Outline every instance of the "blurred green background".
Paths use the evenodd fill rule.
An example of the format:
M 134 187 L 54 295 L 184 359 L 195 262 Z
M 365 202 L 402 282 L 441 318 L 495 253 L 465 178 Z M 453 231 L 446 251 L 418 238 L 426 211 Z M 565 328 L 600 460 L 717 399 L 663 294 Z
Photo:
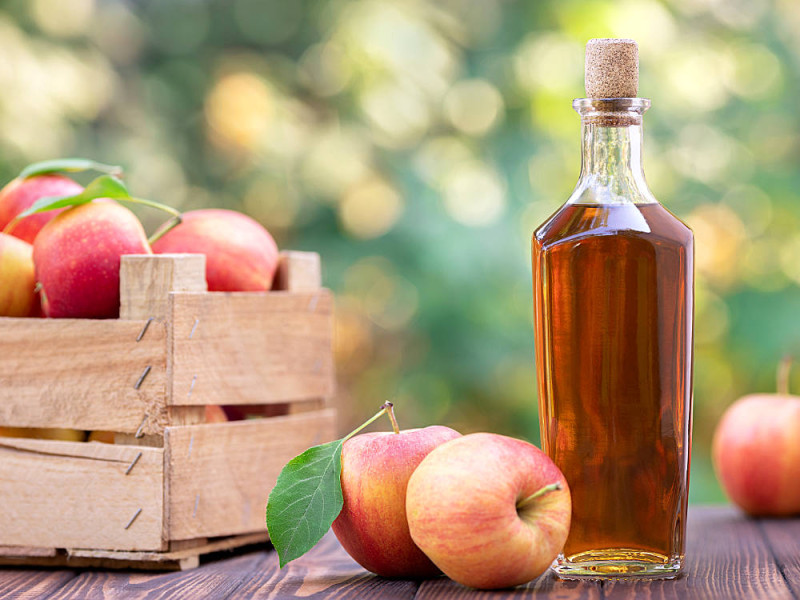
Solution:
M 579 171 L 579 120 L 570 102 L 583 94 L 583 44 L 590 37 L 634 37 L 641 47 L 641 94 L 654 100 L 645 120 L 647 175 L 657 197 L 694 228 L 697 240 L 695 418 L 691 500 L 707 502 L 723 499 L 710 465 L 709 448 L 714 425 L 725 407 L 743 393 L 774 390 L 774 370 L 781 355 L 800 351 L 800 189 L 798 102 L 800 63 L 800 4 L 795 0 L 534 0 L 328 0 L 150 0 L 6 0 L 0 7 L 0 174 L 6 182 L 30 161 L 74 154 L 124 165 L 132 192 L 186 209 L 219 205 L 245 211 L 267 225 L 282 247 L 321 252 L 325 281 L 337 294 L 336 346 L 342 431 L 362 421 L 387 399 L 394 399 L 402 426 L 446 423 L 464 432 L 490 430 L 538 441 L 529 252 L 530 232 L 568 197 Z M 151 232 L 163 217 L 146 211 L 140 215 Z

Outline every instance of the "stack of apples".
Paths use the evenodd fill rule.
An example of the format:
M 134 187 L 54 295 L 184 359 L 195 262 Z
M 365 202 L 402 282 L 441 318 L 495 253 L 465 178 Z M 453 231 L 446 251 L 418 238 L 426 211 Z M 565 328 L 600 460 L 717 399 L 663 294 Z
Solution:
M 213 291 L 263 291 L 271 288 L 278 261 L 278 248 L 271 234 L 253 219 L 234 211 L 218 209 L 195 210 L 182 215 L 182 222 L 150 245 L 141 224 L 134 213 L 114 200 L 98 199 L 82 205 L 36 213 L 17 220 L 19 215 L 41 198 L 71 196 L 81 193 L 83 186 L 59 173 L 46 173 L 13 180 L 0 191 L 0 279 L 0 316 L 17 317 L 90 318 L 115 318 L 119 316 L 119 269 L 121 256 L 127 254 L 172 253 L 200 253 L 206 255 L 208 290 Z
M 119 317 L 120 304 L 120 257 L 127 254 L 197 253 L 206 255 L 206 277 L 209 291 L 265 291 L 271 289 L 279 258 L 278 248 L 271 234 L 256 221 L 235 211 L 218 209 L 195 210 L 182 215 L 180 223 L 151 244 L 135 214 L 114 200 L 101 198 L 83 204 L 18 217 L 42 199 L 70 197 L 83 193 L 84 187 L 62 173 L 49 172 L 14 178 L 0 192 L 0 317 L 34 317 L 102 319 Z M 84 441 L 85 433 L 81 431 L 0 427 L 0 436 L 27 437 L 73 441 Z M 221 406 L 206 406 L 207 422 L 227 421 L 229 417 Z M 90 441 L 113 441 L 113 435 L 102 432 L 91 432 Z
M 508 588 L 525 583 L 544 573 L 562 549 L 569 531 L 571 503 L 567 481 L 554 463 L 532 443 L 492 433 L 477 433 L 463 436 L 449 427 L 432 426 L 402 431 L 368 433 L 352 437 L 343 444 L 341 479 L 343 507 L 331 528 L 344 548 L 363 568 L 386 577 L 427 578 L 443 573 L 461 584 L 480 589 Z

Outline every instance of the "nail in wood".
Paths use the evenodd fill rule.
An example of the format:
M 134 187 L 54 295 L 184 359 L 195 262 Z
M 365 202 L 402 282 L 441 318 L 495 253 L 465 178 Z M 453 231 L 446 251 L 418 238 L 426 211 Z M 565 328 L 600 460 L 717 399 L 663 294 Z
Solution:
M 142 456 L 142 452 L 139 452 L 127 469 L 125 473 L 126 476 L 129 475 L 132 470 Z
M 154 319 L 154 317 L 149 317 L 151 318 L 148 318 L 139 334 L 138 335 L 136 339 L 137 342 L 141 341 L 141 340 L 145 334 L 150 324 Z
M 190 333 L 189 338 L 190 339 L 192 339 L 195 332 L 199 323 L 199 320 L 200 319 L 196 318 Z
M 144 370 L 137 381 L 134 386 L 134 389 L 138 390 L 141 386 L 144 380 L 148 374 L 151 370 L 152 367 L 149 364 Z
M 143 437 L 144 433 L 144 427 L 147 420 L 149 416 L 148 414 L 145 414 L 141 423 L 134 437 L 139 438 Z
M 126 530 L 130 528 L 131 526 L 141 513 L 143 509 L 139 508 L 132 517 L 124 529 Z

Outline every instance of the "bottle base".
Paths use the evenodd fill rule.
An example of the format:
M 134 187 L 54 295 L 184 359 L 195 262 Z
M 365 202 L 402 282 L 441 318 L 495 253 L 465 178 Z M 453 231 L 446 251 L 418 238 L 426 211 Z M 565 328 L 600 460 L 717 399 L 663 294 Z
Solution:
M 682 570 L 682 556 L 668 556 L 657 553 L 631 549 L 603 549 L 584 552 L 567 557 L 561 554 L 551 568 L 559 578 L 571 580 L 600 579 L 670 579 L 678 577 Z

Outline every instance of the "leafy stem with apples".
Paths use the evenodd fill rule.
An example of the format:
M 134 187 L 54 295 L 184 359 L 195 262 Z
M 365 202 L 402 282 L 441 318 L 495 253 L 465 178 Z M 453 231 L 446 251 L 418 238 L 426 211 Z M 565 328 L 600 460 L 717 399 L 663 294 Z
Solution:
M 65 158 L 34 163 L 24 168 L 17 178 L 22 179 L 52 173 L 61 173 L 91 171 L 103 173 L 93 180 L 78 194 L 63 196 L 48 196 L 40 198 L 7 225 L 4 232 L 9 233 L 21 219 L 34 214 L 51 210 L 82 205 L 97 199 L 111 199 L 151 207 L 168 213 L 173 216 L 155 231 L 148 239 L 148 243 L 152 244 L 181 222 L 182 218 L 181 213 L 175 209 L 159 202 L 132 196 L 127 187 L 120 178 L 123 172 L 120 166 L 108 165 L 87 159 L 79 158 Z
M 384 415 L 388 415 L 395 435 L 400 433 L 392 402 L 385 402 L 377 413 L 342 439 L 311 447 L 288 462 L 281 472 L 268 500 L 266 514 L 266 524 L 273 545 L 277 551 L 281 567 L 306 553 L 322 538 L 342 510 L 343 498 L 340 475 L 342 466 L 341 457 L 344 443 Z

